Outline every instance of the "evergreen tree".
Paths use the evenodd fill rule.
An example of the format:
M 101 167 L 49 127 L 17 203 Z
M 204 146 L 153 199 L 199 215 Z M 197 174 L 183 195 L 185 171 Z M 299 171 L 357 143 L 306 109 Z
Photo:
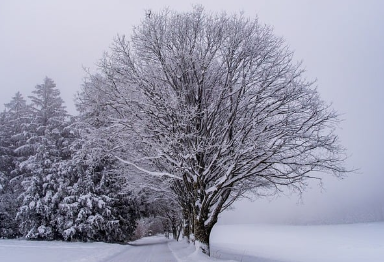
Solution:
M 33 92 L 36 96 L 29 96 L 32 102 L 33 120 L 33 134 L 27 142 L 28 147 L 33 149 L 33 155 L 19 165 L 24 174 L 24 178 L 23 183 L 25 190 L 21 195 L 22 203 L 17 216 L 20 222 L 20 229 L 23 235 L 32 239 L 55 239 L 59 233 L 57 231 L 52 222 L 55 216 L 59 200 L 56 196 L 57 191 L 60 187 L 61 180 L 58 170 L 63 157 L 69 157 L 63 153 L 69 143 L 63 135 L 65 127 L 69 124 L 63 101 L 60 96 L 60 93 L 52 79 L 45 78 L 44 84 L 37 85 Z
M 0 116 L 0 237 L 16 237 L 18 234 L 17 224 L 15 220 L 16 212 L 19 202 L 16 201 L 18 196 L 21 192 L 21 173 L 18 167 L 20 162 L 26 159 L 30 152 L 25 146 L 26 142 L 30 135 L 29 131 L 31 118 L 31 111 L 21 93 L 18 91 L 9 103 L 5 105 L 6 109 Z
M 10 176 L 10 172 L 12 169 L 12 161 L 11 152 L 9 148 L 9 133 L 7 129 L 5 112 L 0 113 L 0 237 L 9 237 L 12 233 L 12 214 L 10 208 L 11 206 L 9 184 Z
M 56 85 L 52 79 L 46 77 L 43 84 L 36 86 L 34 91 L 31 92 L 35 95 L 33 96 L 29 96 L 32 102 L 32 108 L 34 112 L 35 116 L 35 123 L 42 127 L 48 127 L 55 128 L 61 125 L 67 116 L 67 112 L 66 112 L 63 99 L 60 96 L 60 91 L 56 87 Z
M 59 206 L 59 215 L 57 218 L 57 223 L 65 240 L 95 241 L 116 242 L 123 242 L 131 239 L 136 225 L 136 221 L 138 214 L 134 198 L 128 193 L 124 193 L 125 177 L 121 176 L 115 158 L 107 152 L 108 144 L 106 141 L 102 142 L 103 139 L 100 130 L 83 122 L 78 124 L 82 132 L 81 138 L 77 142 L 73 144 L 74 153 L 71 159 L 67 163 L 63 171 L 71 181 L 67 186 L 66 196 Z
M 67 240 L 123 242 L 132 238 L 139 212 L 135 198 L 126 188 L 127 180 L 116 158 L 108 152 L 113 148 L 117 146 L 116 141 L 112 135 L 113 129 L 110 124 L 111 112 L 107 111 L 92 100 L 85 100 L 86 96 L 81 92 L 77 105 L 81 115 L 76 124 L 77 132 L 80 138 L 72 146 L 72 158 L 66 163 L 64 172 L 72 180 L 67 186 L 67 195 L 59 206 L 59 215 L 56 222 L 63 233 L 63 238 Z M 103 87 L 104 79 L 96 76 L 92 78 L 92 85 Z M 100 91 L 92 94 L 97 101 L 105 99 L 104 94 Z M 83 92 L 88 91 L 87 87 L 90 83 L 85 83 Z
M 111 127 L 107 117 L 109 113 L 97 106 L 84 105 L 80 118 L 69 118 L 59 91 L 52 79 L 46 78 L 43 84 L 37 86 L 30 98 L 32 102 L 30 106 L 18 92 L 0 116 L 0 237 L 11 237 L 20 234 L 28 239 L 124 242 L 132 237 L 139 214 L 135 197 L 125 189 L 127 182 L 115 157 L 107 152 L 116 145 L 111 133 Z

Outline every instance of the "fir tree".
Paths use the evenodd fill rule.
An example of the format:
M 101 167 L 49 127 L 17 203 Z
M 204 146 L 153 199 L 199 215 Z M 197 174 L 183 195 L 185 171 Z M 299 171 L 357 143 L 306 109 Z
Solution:
M 21 195 L 22 203 L 17 216 L 20 222 L 20 229 L 23 235 L 32 239 L 55 239 L 59 234 L 54 226 L 52 222 L 56 214 L 57 207 L 60 200 L 54 197 L 60 187 L 61 179 L 59 175 L 58 168 L 63 158 L 63 152 L 66 145 L 63 133 L 65 127 L 68 123 L 64 103 L 60 96 L 60 93 L 52 79 L 45 78 L 44 84 L 36 86 L 33 92 L 36 96 L 30 96 L 32 103 L 33 121 L 34 133 L 27 142 L 29 148 L 33 149 L 33 154 L 25 161 L 19 164 L 24 173 L 24 178 L 23 183 L 25 190 Z
M 16 199 L 21 192 L 21 173 L 19 169 L 19 163 L 27 158 L 30 152 L 25 146 L 26 142 L 30 135 L 29 130 L 31 118 L 31 111 L 21 93 L 18 91 L 9 103 L 5 105 L 6 109 L 0 116 L 0 237 L 16 237 L 18 234 L 17 224 L 15 220 L 16 213 L 19 203 Z
M 66 191 L 67 195 L 59 206 L 59 214 L 57 222 L 65 240 L 95 241 L 116 242 L 123 242 L 131 239 L 136 225 L 136 221 L 138 214 L 134 198 L 128 193 L 124 193 L 125 177 L 121 176 L 115 158 L 107 153 L 106 146 L 100 140 L 101 136 L 97 129 L 87 125 L 83 122 L 80 126 L 83 131 L 81 138 L 72 146 L 76 148 L 72 157 L 65 166 L 66 177 L 71 178 Z

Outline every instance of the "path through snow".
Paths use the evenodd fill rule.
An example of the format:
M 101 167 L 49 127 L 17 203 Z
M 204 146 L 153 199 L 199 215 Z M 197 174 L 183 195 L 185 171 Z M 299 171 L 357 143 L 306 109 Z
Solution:
M 155 236 L 141 239 L 131 244 L 129 248 L 102 262 L 134 262 L 138 261 L 147 262 L 155 262 L 159 261 L 166 262 L 178 262 L 171 250 L 169 249 L 168 244 L 171 240 L 167 239 L 163 237 L 157 237 Z
M 161 237 L 154 236 L 138 240 L 131 245 L 124 245 L 100 243 L 72 243 L 56 241 L 49 242 L 45 241 L 6 240 L 0 240 L 0 261 L 3 262 L 89 262 L 169 262 L 180 262 L 175 257 L 168 244 L 171 240 Z
M 188 244 L 184 241 L 177 242 L 166 238 L 162 236 L 153 236 L 141 239 L 128 245 L 124 245 L 101 243 L 73 243 L 57 241 L 37 241 L 15 240 L 0 240 L 0 262 L 219 262 L 223 260 L 208 257 L 199 252 L 195 252 L 195 247 Z

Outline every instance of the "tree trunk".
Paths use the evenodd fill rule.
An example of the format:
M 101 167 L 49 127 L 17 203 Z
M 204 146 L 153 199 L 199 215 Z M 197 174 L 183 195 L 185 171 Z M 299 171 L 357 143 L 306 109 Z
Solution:
M 177 236 L 176 240 L 179 241 L 181 233 L 183 229 L 183 225 L 181 221 L 177 227 Z
M 183 214 L 184 224 L 183 233 L 183 237 L 185 237 L 188 239 L 188 243 L 190 241 L 190 237 L 194 232 L 194 215 L 192 207 L 190 205 L 186 205 L 184 206 L 183 207 Z
M 189 243 L 190 235 L 190 230 L 189 219 L 187 218 L 188 219 L 184 219 L 184 224 L 183 237 L 186 237 L 188 240 Z
M 189 243 L 190 239 L 190 235 L 193 231 L 191 229 L 191 215 L 189 211 L 190 210 L 183 209 L 183 218 L 184 222 L 183 237 L 186 237 Z
M 210 256 L 210 241 L 209 243 L 210 234 L 214 224 L 205 225 L 205 220 L 199 220 L 195 218 L 194 229 L 195 241 L 196 239 L 195 245 L 202 250 L 203 253 L 209 256 Z
M 217 223 L 219 214 L 222 209 L 222 207 L 229 195 L 229 191 L 227 191 L 218 204 L 216 208 L 213 212 L 210 212 L 208 208 L 196 209 L 193 217 L 194 219 L 194 233 L 197 244 L 197 247 L 201 249 L 204 254 L 210 256 L 210 235 L 213 228 L 216 223 Z
M 176 241 L 177 237 L 177 226 L 174 224 L 172 224 L 172 231 L 173 239 L 175 239 Z

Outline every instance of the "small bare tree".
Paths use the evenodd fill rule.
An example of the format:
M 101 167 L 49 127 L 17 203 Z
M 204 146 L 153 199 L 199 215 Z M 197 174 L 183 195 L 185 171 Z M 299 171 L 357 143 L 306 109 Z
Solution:
M 293 54 L 287 47 L 282 39 L 274 36 L 270 27 L 260 24 L 257 19 L 248 19 L 242 16 L 216 15 L 208 14 L 200 7 L 195 7 L 191 13 L 177 13 L 166 10 L 160 13 L 152 13 L 134 31 L 130 42 L 123 37 L 116 38 L 110 54 L 105 56 L 100 66 L 104 80 L 103 87 L 105 106 L 113 110 L 116 134 L 128 149 L 121 155 L 116 150 L 116 156 L 122 161 L 139 171 L 146 180 L 160 181 L 169 187 L 177 197 L 188 225 L 187 234 L 193 234 L 205 253 L 209 254 L 209 235 L 221 212 L 248 191 L 257 194 L 287 186 L 302 190 L 307 178 L 319 178 L 315 171 L 328 172 L 340 177 L 346 170 L 342 165 L 345 155 L 334 132 L 338 120 L 336 112 L 321 100 L 312 83 L 304 79 L 300 63 L 293 63 Z

